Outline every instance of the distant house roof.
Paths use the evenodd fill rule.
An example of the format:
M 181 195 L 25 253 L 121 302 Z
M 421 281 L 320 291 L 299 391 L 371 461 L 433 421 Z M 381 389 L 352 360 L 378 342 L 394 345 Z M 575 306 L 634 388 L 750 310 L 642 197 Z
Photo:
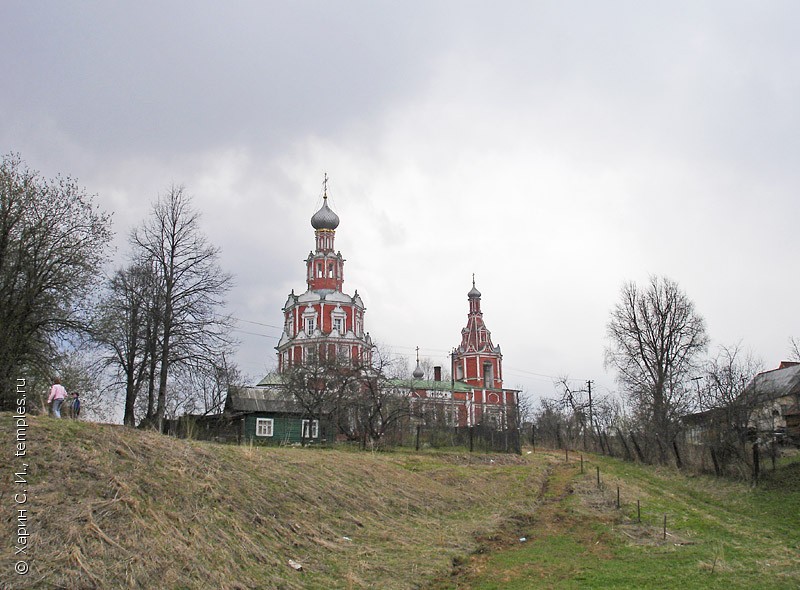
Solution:
M 711 409 L 682 416 L 681 420 L 688 425 L 702 425 L 708 422 L 712 422 L 725 417 L 725 412 L 723 408 L 713 408 Z
M 763 372 L 756 375 L 746 386 L 738 398 L 739 403 L 760 405 L 784 397 L 794 395 L 800 396 L 800 363 L 783 361 L 777 369 Z M 725 417 L 724 408 L 713 408 L 708 410 L 687 415 L 682 418 L 686 424 L 698 424 L 713 421 Z M 800 413 L 800 409 L 796 404 L 787 411 L 787 415 Z
M 265 376 L 262 379 L 256 386 L 281 386 L 285 384 L 283 377 L 280 373 L 270 373 Z
M 780 368 L 760 373 L 754 377 L 745 390 L 746 394 L 755 394 L 760 397 L 765 397 L 768 399 L 773 399 L 789 395 L 800 395 L 800 364 L 796 364 L 782 363 Z
M 294 401 L 292 397 L 282 388 L 259 386 L 253 387 L 241 387 L 231 388 L 228 394 L 225 406 L 225 412 L 238 413 L 264 412 L 277 413 L 302 413 L 302 407 Z

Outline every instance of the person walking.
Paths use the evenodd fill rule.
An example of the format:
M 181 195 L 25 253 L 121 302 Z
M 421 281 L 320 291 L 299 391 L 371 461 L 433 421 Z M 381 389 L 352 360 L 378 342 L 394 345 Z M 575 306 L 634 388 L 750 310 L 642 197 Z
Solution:
M 48 399 L 48 404 L 52 403 L 53 404 L 52 408 L 53 414 L 56 418 L 61 418 L 61 407 L 67 395 L 66 389 L 62 386 L 60 377 L 55 377 L 53 386 L 52 385 Z
M 81 401 L 78 392 L 73 392 L 72 409 L 71 415 L 73 419 L 79 419 L 80 412 L 81 408 Z

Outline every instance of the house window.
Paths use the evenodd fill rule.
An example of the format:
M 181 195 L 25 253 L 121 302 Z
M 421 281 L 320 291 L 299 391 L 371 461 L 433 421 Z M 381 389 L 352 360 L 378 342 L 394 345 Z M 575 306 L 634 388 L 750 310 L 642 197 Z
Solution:
M 343 326 L 342 318 L 333 318 L 334 328 L 341 333 L 342 331 L 342 324 Z
M 273 436 L 273 418 L 256 418 L 256 436 L 263 437 L 269 437 Z
M 307 335 L 310 336 L 314 333 L 315 327 L 315 320 L 312 318 L 310 318 L 306 320 L 306 330 L 305 330 Z
M 311 420 L 302 420 L 302 438 L 310 438 L 314 439 L 319 437 L 319 421 L 317 420 L 309 421 Z

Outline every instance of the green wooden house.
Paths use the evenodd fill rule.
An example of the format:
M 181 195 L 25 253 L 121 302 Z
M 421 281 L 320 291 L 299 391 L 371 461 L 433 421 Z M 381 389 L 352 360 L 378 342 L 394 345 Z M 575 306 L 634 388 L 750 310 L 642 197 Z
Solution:
M 260 384 L 254 387 L 239 387 L 229 390 L 225 405 L 224 414 L 226 418 L 237 425 L 240 440 L 257 444 L 274 444 L 317 443 L 329 440 L 330 424 L 328 415 L 310 417 L 303 409 L 280 384 Z

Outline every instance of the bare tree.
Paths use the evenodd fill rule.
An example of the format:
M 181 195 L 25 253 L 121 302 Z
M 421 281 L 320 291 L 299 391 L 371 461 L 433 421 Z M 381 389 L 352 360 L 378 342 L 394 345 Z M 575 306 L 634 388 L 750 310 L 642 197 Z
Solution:
M 791 337 L 790 340 L 790 350 L 789 354 L 790 356 L 790 360 L 800 362 L 800 338 Z
M 301 408 L 303 415 L 311 421 L 317 420 L 321 422 L 324 416 L 331 416 L 339 431 L 346 434 L 350 432 L 350 408 L 347 401 L 352 397 L 350 391 L 359 380 L 361 375 L 359 369 L 346 359 L 319 355 L 314 347 L 308 350 L 305 362 L 291 365 L 284 370 L 281 376 L 287 392 Z
M 151 264 L 157 278 L 159 303 L 158 391 L 155 411 L 149 421 L 160 430 L 166 411 L 170 369 L 175 365 L 197 366 L 202 363 L 214 364 L 231 345 L 230 334 L 231 320 L 220 313 L 224 296 L 232 284 L 232 276 L 223 272 L 218 264 L 219 250 L 208 243 L 199 226 L 199 213 L 192 208 L 191 199 L 182 187 L 174 186 L 154 204 L 150 217 L 132 234 L 131 242 L 136 250 L 135 255 Z
M 245 381 L 236 365 L 228 361 L 227 357 L 223 355 L 218 363 L 202 363 L 196 366 L 192 366 L 184 364 L 178 368 L 171 384 L 175 391 L 174 395 L 168 396 L 166 416 L 172 419 L 177 418 L 184 414 L 203 415 L 217 414 L 221 413 L 225 403 L 227 392 L 232 388 L 245 386 Z
M 688 408 L 690 401 L 687 379 L 696 369 L 698 356 L 706 349 L 708 341 L 703 318 L 695 311 L 693 303 L 673 280 L 653 276 L 645 288 L 640 288 L 633 282 L 626 283 L 621 290 L 620 302 L 612 310 L 607 332 L 609 341 L 605 355 L 606 366 L 614 368 L 617 372 L 617 379 L 628 396 L 643 428 L 655 434 L 661 460 L 666 461 L 667 446 L 674 441 L 679 417 Z
M 45 374 L 58 369 L 54 366 L 60 342 L 86 329 L 89 308 L 108 244 L 111 240 L 110 217 L 97 209 L 91 197 L 71 179 L 59 177 L 49 182 L 28 169 L 17 154 L 3 155 L 0 165 L 0 410 L 12 408 L 15 399 L 12 384 L 21 371 L 37 371 Z
M 104 366 L 113 370 L 118 383 L 124 383 L 125 397 L 123 423 L 129 426 L 136 425 L 135 411 L 137 399 L 145 383 L 154 381 L 150 378 L 154 373 L 152 360 L 157 363 L 157 318 L 159 313 L 157 279 L 149 264 L 133 263 L 123 269 L 119 269 L 109 281 L 107 291 L 99 305 L 93 335 L 103 354 L 101 361 Z M 150 405 L 152 409 L 152 394 Z
M 717 475 L 721 474 L 729 463 L 735 460 L 747 465 L 750 455 L 747 448 L 748 436 L 748 429 L 752 416 L 764 402 L 765 393 L 752 388 L 748 391 L 747 386 L 761 370 L 761 363 L 750 354 L 744 354 L 738 344 L 733 346 L 720 346 L 715 357 L 708 361 L 702 379 L 703 385 L 697 387 L 701 405 L 705 411 L 698 416 L 705 418 L 704 424 L 706 437 L 703 442 L 709 446 Z
M 394 428 L 411 414 L 410 389 L 398 388 L 393 382 L 399 381 L 403 361 L 389 354 L 377 346 L 360 360 L 347 357 L 327 356 L 323 354 L 327 348 L 323 345 L 319 349 L 309 348 L 305 362 L 287 368 L 282 375 L 287 391 L 302 409 L 305 416 L 313 420 L 320 420 L 327 415 L 339 434 L 351 440 L 360 442 L 362 446 L 382 440 L 389 430 Z
M 382 440 L 386 433 L 411 415 L 410 389 L 397 388 L 390 382 L 400 377 L 398 370 L 402 365 L 385 350 L 377 346 L 370 357 L 369 365 L 358 367 L 359 378 L 355 386 L 349 389 L 350 394 L 346 402 L 352 408 L 356 426 L 363 447 L 366 447 L 367 442 L 374 443 Z
M 697 388 L 701 409 L 712 409 L 732 406 L 741 400 L 741 395 L 747 385 L 761 369 L 761 362 L 753 357 L 751 353 L 743 353 L 740 344 L 729 346 L 719 346 L 715 357 L 707 362 L 703 377 L 704 385 Z
M 570 385 L 571 381 L 568 376 L 563 376 L 556 381 L 555 389 L 561 393 L 557 402 L 563 409 L 563 414 L 565 418 L 564 431 L 570 435 L 574 435 L 576 439 L 581 438 L 583 443 L 583 448 L 588 450 L 588 439 L 594 440 L 594 434 L 591 422 L 592 406 L 587 389 L 577 389 Z
M 571 418 L 564 411 L 563 406 L 559 400 L 547 399 L 542 399 L 539 404 L 539 409 L 536 413 L 534 419 L 536 438 L 539 444 L 547 445 L 554 448 L 562 448 L 569 445 L 569 425 Z

